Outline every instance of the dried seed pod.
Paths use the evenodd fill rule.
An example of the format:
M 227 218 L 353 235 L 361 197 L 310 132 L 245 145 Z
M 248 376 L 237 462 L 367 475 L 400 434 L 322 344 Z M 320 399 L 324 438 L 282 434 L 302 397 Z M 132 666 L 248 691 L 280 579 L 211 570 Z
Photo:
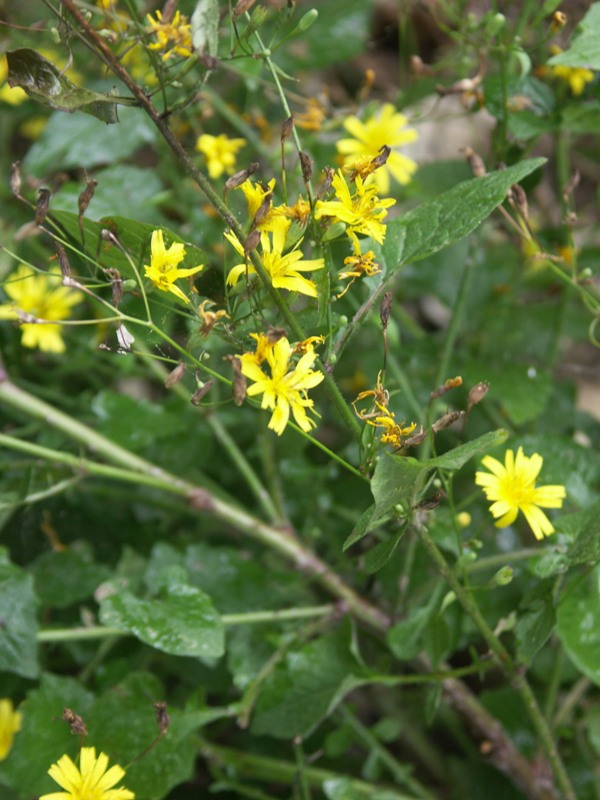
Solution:
M 86 173 L 84 173 L 86 181 L 86 187 L 80 194 L 78 198 L 78 202 L 79 216 L 82 217 L 87 209 L 94 195 L 98 183 L 96 179 L 89 180 Z
M 330 188 L 331 188 L 334 175 L 335 174 L 333 169 L 329 167 L 326 167 L 322 170 L 325 176 L 316 194 L 316 200 L 320 199 L 329 192 Z
M 233 10 L 233 17 L 236 18 L 249 11 L 256 1 L 257 0 L 239 0 Z
M 252 162 L 247 168 L 237 172 L 228 178 L 225 183 L 224 190 L 224 195 L 226 195 L 229 191 L 238 187 L 244 183 L 248 178 L 258 170 L 260 166 L 259 162 Z
M 210 379 L 202 384 L 194 393 L 191 398 L 192 405 L 198 406 L 203 398 L 208 394 L 214 383 L 214 379 Z
M 427 435 L 427 431 L 421 427 L 420 431 L 410 436 L 404 440 L 403 445 L 405 447 L 412 447 L 420 445 L 425 439 Z
M 308 154 L 300 150 L 299 156 L 303 179 L 305 184 L 309 182 L 312 176 L 313 170 L 313 164 L 312 160 Z
M 289 116 L 284 122 L 281 127 L 280 138 L 282 143 L 287 140 L 291 136 L 294 129 L 294 120 L 293 116 Z
M 23 199 L 21 193 L 21 185 L 20 162 L 16 161 L 11 165 L 10 174 L 10 188 L 12 193 L 15 197 L 19 199 Z
M 42 225 L 46 218 L 49 210 L 51 195 L 50 189 L 45 188 L 38 189 L 38 199 L 35 211 L 35 222 L 37 226 Z
M 468 393 L 467 410 L 468 412 L 475 405 L 477 405 L 485 397 L 489 390 L 489 383 L 484 381 L 478 383 L 471 388 Z
M 186 366 L 183 362 L 179 362 L 175 368 L 169 373 L 165 381 L 165 387 L 169 389 L 171 388 L 182 380 L 185 374 L 186 370 Z
M 453 411 L 445 414 L 435 422 L 432 424 L 431 428 L 434 434 L 436 434 L 440 431 L 450 426 L 465 415 L 465 411 Z
M 511 188 L 508 197 L 510 203 L 522 217 L 526 222 L 528 219 L 528 205 L 526 193 L 519 184 L 514 184 Z
M 69 278 L 71 275 L 71 270 L 67 255 L 64 247 L 58 240 L 54 240 L 54 245 L 55 247 L 60 268 L 63 278 Z
M 241 362 L 239 358 L 234 356 L 229 356 L 225 359 L 230 361 L 233 369 L 232 395 L 234 403 L 238 407 L 242 405 L 246 397 L 247 383 L 245 376 L 241 373 Z
M 458 387 L 462 385 L 462 376 L 456 376 L 455 378 L 447 379 L 442 386 L 438 387 L 433 391 L 431 392 L 430 397 L 431 400 L 435 399 L 443 395 L 450 390 Z
M 267 338 L 271 344 L 274 344 L 282 338 L 286 336 L 287 332 L 284 328 L 280 327 L 269 326 L 266 333 Z
M 385 165 L 391 153 L 391 148 L 387 145 L 382 145 L 379 150 L 379 154 L 372 159 L 370 163 L 372 164 L 375 170 Z
M 391 313 L 391 311 L 393 296 L 392 292 L 387 291 L 384 295 L 380 307 L 380 318 L 382 326 L 383 331 L 385 332 L 388 326 Z
M 482 159 L 472 148 L 467 146 L 463 150 L 468 163 L 474 177 L 480 177 L 486 174 L 486 170 L 485 165 Z
M 258 245 L 260 241 L 261 236 L 261 232 L 255 229 L 251 231 L 251 232 L 246 239 L 244 246 L 244 255 L 247 256 L 251 251 L 255 250 Z
M 168 730 L 170 725 L 170 718 L 167 709 L 167 705 L 165 701 L 154 702 L 153 704 L 156 714 L 156 720 L 159 728 L 160 736 L 164 736 Z
M 61 719 L 69 724 L 70 728 L 72 734 L 83 737 L 87 736 L 87 728 L 82 717 L 76 714 L 71 709 L 64 707 Z
M 265 195 L 265 196 L 254 217 L 252 224 L 253 233 L 257 232 L 255 229 L 262 223 L 270 211 L 272 204 L 272 191 Z M 254 250 L 258 243 L 258 239 L 252 247 L 249 247 L 249 243 L 252 232 L 246 241 L 245 251 Z

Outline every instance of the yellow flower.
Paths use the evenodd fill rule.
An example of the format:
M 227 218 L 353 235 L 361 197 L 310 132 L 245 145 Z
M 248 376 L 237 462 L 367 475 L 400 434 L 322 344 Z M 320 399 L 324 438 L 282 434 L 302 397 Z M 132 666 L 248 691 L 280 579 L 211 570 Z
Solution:
M 61 279 L 60 271 L 55 268 L 46 273 L 37 274 L 30 266 L 23 265 L 18 268 L 4 288 L 6 293 L 12 302 L 0 305 L 0 319 L 20 320 L 22 324 L 22 343 L 24 347 L 37 348 L 46 352 L 62 353 L 65 349 L 60 326 L 48 323 L 61 321 L 70 317 L 72 307 L 83 299 L 82 293 L 60 285 L 54 286 L 55 282 Z
M 346 231 L 354 243 L 355 250 L 359 250 L 358 241 L 355 235 L 359 233 L 370 236 L 381 245 L 385 237 L 386 226 L 382 221 L 387 215 L 386 209 L 396 203 L 394 199 L 380 199 L 377 195 L 377 185 L 366 186 L 361 177 L 357 175 L 355 179 L 355 190 L 352 194 L 341 170 L 338 170 L 332 181 L 336 199 L 332 201 L 318 201 L 315 210 L 315 218 L 331 217 L 344 223 L 348 226 Z
M 27 99 L 28 95 L 22 88 L 18 87 L 11 88 L 7 83 L 8 67 L 6 56 L 2 55 L 0 58 L 0 101 L 7 103 L 14 106 L 19 105 Z
M 259 182 L 253 182 L 249 179 L 245 180 L 238 188 L 243 192 L 246 200 L 249 218 L 254 221 L 253 227 L 259 230 L 272 230 L 272 222 L 275 214 L 272 204 L 272 195 L 277 181 L 273 178 L 266 185 Z M 269 206 L 257 223 L 255 220 L 256 214 L 265 202 L 266 199 Z
M 304 260 L 302 252 L 297 249 L 303 240 L 298 240 L 290 252 L 283 254 L 286 238 L 291 222 L 283 217 L 274 217 L 272 224 L 272 231 L 261 231 L 261 238 L 262 262 L 271 279 L 273 287 L 301 293 L 311 297 L 317 297 L 316 283 L 298 274 L 302 272 L 324 269 L 324 259 Z M 254 274 L 255 270 L 252 264 L 241 263 L 233 267 L 230 271 L 227 278 L 227 284 L 234 287 L 241 275 L 248 271 L 248 274 Z M 240 255 L 244 256 L 244 250 L 236 235 L 228 231 L 225 235 Z
M 543 458 L 537 453 L 528 458 L 524 454 L 521 446 L 515 456 L 512 450 L 506 450 L 504 465 L 490 456 L 483 457 L 482 463 L 490 472 L 476 472 L 475 483 L 482 487 L 487 499 L 492 502 L 490 511 L 497 520 L 495 525 L 501 528 L 513 524 L 520 510 L 524 514 L 537 540 L 554 533 L 554 528 L 541 508 L 560 508 L 566 495 L 565 487 L 561 485 L 549 485 L 536 487 L 535 483 L 543 464 Z
M 405 116 L 397 112 L 393 104 L 387 103 L 382 106 L 378 116 L 374 116 L 365 122 L 360 121 L 356 116 L 349 116 L 344 122 L 344 127 L 354 138 L 341 139 L 337 144 L 338 152 L 344 156 L 344 165 L 350 164 L 364 156 L 375 158 L 385 145 L 393 149 L 386 163 L 375 172 L 370 180 L 375 182 L 379 194 L 388 194 L 390 190 L 390 175 L 401 184 L 407 184 L 418 167 L 413 160 L 395 150 L 398 147 L 414 141 L 418 138 L 418 133 L 414 129 L 406 128 L 407 120 Z
M 339 280 L 345 280 L 352 278 L 341 293 L 337 296 L 339 300 L 343 296 L 357 279 L 363 277 L 371 277 L 382 272 L 379 266 L 374 260 L 375 256 L 374 252 L 370 250 L 363 254 L 359 251 L 355 251 L 353 255 L 345 258 L 344 263 L 347 269 L 340 271 L 338 275 Z
M 4 760 L 8 755 L 13 743 L 14 735 L 21 729 L 22 716 L 20 712 L 14 710 L 11 699 L 0 699 L 0 761 Z
M 169 249 L 166 249 L 162 230 L 158 229 L 153 232 L 151 239 L 151 266 L 144 265 L 145 274 L 159 290 L 172 293 L 188 304 L 189 300 L 183 292 L 175 283 L 177 279 L 191 276 L 202 270 L 205 265 L 200 265 L 193 268 L 180 268 L 176 266 L 185 258 L 185 248 L 182 243 L 174 242 Z
M 315 426 L 315 422 L 307 416 L 306 409 L 313 409 L 314 403 L 306 395 L 307 390 L 316 387 L 325 377 L 320 371 L 313 371 L 312 367 L 317 356 L 312 347 L 308 347 L 306 352 L 300 359 L 294 368 L 290 369 L 290 361 L 292 354 L 292 348 L 287 338 L 281 337 L 272 346 L 264 347 L 261 356 L 269 365 L 271 376 L 267 375 L 258 364 L 256 353 L 247 353 L 240 356 L 242 374 L 254 382 L 247 390 L 247 396 L 263 395 L 261 407 L 273 410 L 268 427 L 281 436 L 289 420 L 290 409 L 296 422 L 303 431 L 308 432 Z M 261 343 L 257 338 L 257 346 Z
M 213 136 L 209 134 L 202 134 L 197 140 L 196 145 L 196 149 L 205 156 L 210 179 L 218 179 L 225 172 L 229 175 L 234 173 L 236 166 L 236 155 L 238 150 L 245 146 L 246 140 L 242 138 L 235 138 L 231 139 L 224 134 L 217 136 Z
M 578 96 L 582 94 L 587 83 L 593 81 L 595 76 L 593 71 L 587 68 L 564 66 L 566 65 L 550 65 L 550 74 L 568 84 L 572 94 Z M 550 47 L 552 55 L 559 55 L 562 51 L 556 44 Z M 542 73 L 546 72 L 546 68 L 542 68 Z
M 39 800 L 136 800 L 133 792 L 124 788 L 112 788 L 125 776 L 125 771 L 118 765 L 114 765 L 108 770 L 108 756 L 102 752 L 96 759 L 95 747 L 82 747 L 80 755 L 80 769 L 76 766 L 68 755 L 64 755 L 47 771 L 51 778 L 62 787 L 65 791 L 51 793 L 43 795 Z
M 158 41 L 149 45 L 149 49 L 166 51 L 161 55 L 164 62 L 174 53 L 183 57 L 189 57 L 193 55 L 191 32 L 191 26 L 187 21 L 187 17 L 176 11 L 171 22 L 163 22 L 161 12 L 157 10 L 155 21 L 149 13 L 146 18 L 152 30 Z

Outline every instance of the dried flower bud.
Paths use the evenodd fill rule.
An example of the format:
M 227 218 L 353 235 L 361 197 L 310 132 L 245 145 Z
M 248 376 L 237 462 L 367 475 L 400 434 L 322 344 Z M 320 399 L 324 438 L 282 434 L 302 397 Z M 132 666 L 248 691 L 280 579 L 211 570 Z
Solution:
M 403 441 L 403 447 L 414 447 L 420 445 L 425 439 L 427 435 L 427 431 L 421 427 L 418 432 L 410 436 Z
M 257 210 L 252 223 L 253 232 L 256 233 L 254 229 L 259 226 L 270 212 L 272 205 L 272 192 L 269 192 L 264 198 L 261 204 Z M 252 247 L 249 246 L 250 235 L 246 241 L 246 245 L 245 250 L 248 251 L 254 249 L 258 243 L 258 239 Z
M 528 220 L 528 205 L 526 193 L 518 183 L 512 186 L 508 195 L 509 202 L 526 221 Z
M 170 718 L 167 709 L 167 705 L 164 701 L 152 703 L 156 713 L 156 719 L 160 732 L 160 736 L 164 736 L 168 730 L 170 725 Z
M 232 394 L 233 400 L 236 406 L 241 406 L 245 400 L 247 387 L 247 381 L 241 370 L 241 363 L 240 359 L 234 356 L 227 356 L 226 359 L 230 361 L 232 366 L 233 371 Z
M 61 719 L 69 724 L 70 728 L 72 734 L 83 737 L 87 736 L 87 728 L 82 717 L 76 714 L 71 709 L 64 707 Z
M 581 176 L 577 169 L 565 186 L 563 192 L 563 201 L 567 204 L 570 197 L 573 192 L 577 187 L 579 185 Z
M 383 297 L 380 307 L 380 318 L 383 332 L 385 332 L 388 326 L 390 318 L 393 296 L 392 292 L 386 292 Z
M 35 212 L 35 222 L 38 226 L 43 224 L 47 216 L 49 209 L 51 194 L 50 190 L 45 188 L 38 189 L 38 199 Z
M 248 178 L 258 170 L 260 166 L 259 162 L 253 162 L 245 169 L 237 172 L 228 178 L 225 183 L 224 190 L 224 196 L 229 191 L 238 187 L 244 183 Z
M 169 389 L 171 388 L 182 380 L 185 374 L 186 370 L 186 366 L 183 362 L 179 362 L 175 368 L 169 373 L 165 381 L 165 387 Z
M 486 174 L 486 169 L 483 161 L 479 155 L 470 147 L 466 146 L 464 149 L 465 156 L 474 177 L 480 177 Z
M 21 192 L 21 185 L 20 162 L 16 161 L 11 165 L 10 174 L 10 188 L 13 195 L 18 199 L 22 199 Z
M 304 152 L 300 150 L 299 155 L 303 179 L 305 184 L 309 182 L 312 176 L 313 168 L 313 163 L 310 157 Z
M 285 140 L 289 139 L 292 134 L 294 127 L 294 120 L 293 116 L 289 116 L 284 122 L 281 127 L 280 137 L 282 144 Z
M 374 169 L 380 168 L 380 167 L 385 165 L 391 153 L 391 148 L 386 145 L 382 145 L 379 150 L 379 154 L 372 159 L 370 163 L 373 165 Z
M 111 282 L 112 296 L 113 306 L 118 307 L 123 297 L 125 287 L 121 275 L 117 269 L 107 268 L 103 270 Z M 138 286 L 137 285 L 134 280 L 134 286 Z
M 80 217 L 84 215 L 95 192 L 98 182 L 94 179 L 88 181 L 87 174 L 85 174 L 86 183 L 86 187 L 80 194 L 78 198 L 78 203 L 79 215 Z
M 257 0 L 239 0 L 233 10 L 233 17 L 235 18 L 249 11 L 256 1 Z
M 199 386 L 199 387 L 194 393 L 191 398 L 191 403 L 196 406 L 200 405 L 201 400 L 205 397 L 212 387 L 214 383 L 214 379 L 209 379 L 209 380 Z
M 462 376 L 457 376 L 457 377 L 446 380 L 442 386 L 438 387 L 433 391 L 431 392 L 430 397 L 431 400 L 435 399 L 443 395 L 447 392 L 454 388 L 460 387 L 462 384 Z
M 61 272 L 63 278 L 67 278 L 71 276 L 71 270 L 67 255 L 64 247 L 58 240 L 54 240 L 54 243 Z
M 261 236 L 261 232 L 255 229 L 250 233 L 246 239 L 244 246 L 244 252 L 245 256 L 246 256 L 257 247 L 260 241 Z M 258 216 L 258 211 L 255 219 L 255 221 Z
M 330 188 L 331 188 L 334 175 L 335 174 L 333 169 L 329 167 L 326 167 L 322 170 L 324 174 L 324 178 L 316 194 L 316 200 L 320 199 L 329 192 Z
M 467 409 L 469 410 L 483 400 L 489 390 L 489 384 L 484 381 L 478 383 L 470 389 L 468 394 Z
M 450 426 L 465 415 L 465 411 L 453 411 L 445 414 L 435 422 L 432 424 L 431 428 L 434 434 L 436 434 L 440 431 Z

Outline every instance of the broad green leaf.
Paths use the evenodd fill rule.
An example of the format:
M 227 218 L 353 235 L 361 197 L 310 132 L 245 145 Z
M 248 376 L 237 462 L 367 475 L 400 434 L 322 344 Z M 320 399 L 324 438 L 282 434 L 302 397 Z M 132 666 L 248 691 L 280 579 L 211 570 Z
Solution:
M 252 724 L 252 732 L 257 735 L 265 734 L 284 739 L 290 739 L 297 735 L 304 737 L 314 730 L 327 715 L 331 713 L 348 692 L 365 682 L 364 670 L 351 652 L 349 628 L 345 623 L 335 633 L 327 635 L 305 645 L 300 649 L 288 653 L 285 659 L 266 680 L 258 699 Z
M 387 562 L 391 557 L 397 548 L 406 530 L 406 523 L 404 523 L 397 532 L 385 540 L 377 544 L 370 550 L 366 553 L 364 564 L 364 572 L 367 574 L 373 574 L 380 570 Z
M 86 719 L 89 731 L 89 739 L 97 748 L 111 755 L 112 759 L 123 766 L 127 765 L 126 776 L 120 784 L 134 792 L 136 797 L 145 800 L 162 800 L 175 785 L 191 779 L 197 750 L 189 738 L 190 727 L 186 722 L 186 712 L 173 707 L 167 707 L 170 723 L 166 734 L 156 741 L 160 733 L 153 703 L 162 699 L 163 690 L 156 678 L 148 673 L 139 672 L 128 675 L 126 679 L 103 694 L 97 701 Z M 147 756 L 139 757 L 152 745 L 152 749 Z
M 598 623 L 600 616 L 600 566 L 597 566 L 584 576 L 576 575 L 568 582 L 561 593 L 557 613 L 557 633 L 569 657 L 581 672 L 600 687 L 600 627 Z
M 471 441 L 457 447 L 440 456 L 430 459 L 424 463 L 431 467 L 453 471 L 461 468 L 467 461 L 476 456 L 484 453 L 498 445 L 506 441 L 508 434 L 504 429 L 499 429 L 487 433 Z
M 594 70 L 600 70 L 600 3 L 596 2 L 592 4 L 577 28 L 574 38 L 569 48 L 564 52 L 558 54 L 549 59 L 547 63 L 552 66 L 557 65 L 586 68 Z
M 224 628 L 210 598 L 194 586 L 172 582 L 161 599 L 143 600 L 128 592 L 111 595 L 102 600 L 100 606 L 100 618 L 103 624 L 116 627 L 131 633 L 143 642 L 154 648 L 173 655 L 205 658 L 220 657 L 224 652 Z
M 36 637 L 38 628 L 37 613 L 38 600 L 34 588 L 34 579 L 22 569 L 10 563 L 6 549 L 2 548 L 0 552 L 0 621 L 0 671 L 11 672 L 26 678 L 36 678 L 39 672 Z
M 196 5 L 191 17 L 191 33 L 194 50 L 201 56 L 205 56 L 216 57 L 218 48 L 218 36 L 219 16 L 220 12 L 218 0 L 197 0 Z
M 206 254 L 193 244 L 182 240 L 178 235 L 163 226 L 156 226 L 119 216 L 103 217 L 97 222 L 84 218 L 83 223 L 85 251 L 94 260 L 104 267 L 118 269 L 125 277 L 135 277 L 127 259 L 115 244 L 103 237 L 102 232 L 107 230 L 114 235 L 128 253 L 130 257 L 143 274 L 143 265 L 150 262 L 150 242 L 153 231 L 158 227 L 163 230 L 165 244 L 167 248 L 174 242 L 181 242 L 185 244 L 185 257 L 181 264 L 182 268 L 191 268 L 206 262 Z M 82 242 L 78 215 L 67 211 L 56 211 L 52 216 L 72 240 L 81 248 Z
M 576 537 L 564 557 L 570 566 L 582 564 L 591 566 L 600 562 L 600 501 L 589 508 L 577 515 L 573 515 L 576 528 Z
M 505 169 L 460 183 L 452 189 L 410 211 L 401 218 L 393 220 L 388 224 L 386 238 L 390 235 L 390 250 L 384 242 L 383 252 L 386 263 L 393 271 L 406 263 L 422 259 L 459 240 L 473 231 L 505 199 L 508 189 L 545 163 L 544 158 L 526 160 Z M 404 229 L 404 237 L 398 232 L 395 228 Z
M 388 645 L 395 656 L 401 661 L 409 661 L 425 648 L 425 635 L 427 628 L 439 610 L 443 594 L 446 590 L 444 586 L 440 585 L 425 606 L 411 610 L 407 618 L 394 624 L 388 633 L 387 638 Z
M 548 592 L 534 600 L 530 606 L 523 612 L 519 614 L 515 628 L 515 633 L 517 640 L 517 652 L 520 663 L 529 665 L 537 653 L 545 643 L 553 632 L 556 620 L 555 610 L 552 595 Z
M 29 691 L 22 707 L 22 729 L 16 736 L 8 759 L 0 763 L 0 776 L 11 786 L 18 790 L 21 798 L 37 797 L 41 794 L 59 790 L 59 786 L 46 774 L 49 767 L 66 753 L 74 760 L 79 749 L 79 739 L 73 736 L 67 723 L 61 720 L 63 709 L 68 708 L 85 719 L 94 699 L 92 694 L 84 689 L 76 679 L 43 674 L 38 687 Z
M 44 607 L 63 608 L 83 600 L 92 596 L 96 588 L 110 577 L 111 573 L 106 566 L 94 563 L 89 557 L 85 557 L 72 547 L 64 551 L 52 551 L 42 554 L 33 564 L 31 568 L 35 581 L 37 593 Z
M 540 369 L 532 369 L 529 365 L 521 363 L 510 363 L 504 362 L 500 364 L 476 362 L 468 365 L 463 377 L 477 375 L 479 380 L 483 377 L 490 385 L 491 391 L 489 396 L 499 403 L 503 411 L 514 425 L 518 426 L 536 419 L 541 415 L 549 399 L 552 388 L 552 381 L 549 374 Z
M 152 144 L 157 140 L 157 133 L 150 121 L 139 109 L 123 108 L 120 112 L 120 125 L 108 127 L 96 119 L 87 115 L 77 115 L 73 116 L 57 113 L 51 115 L 41 135 L 28 152 L 23 162 L 23 173 L 40 178 L 60 170 L 83 167 L 89 169 L 98 165 L 113 164 L 119 160 L 127 158 L 144 146 Z
M 12 87 L 20 87 L 31 97 L 38 102 L 54 110 L 72 113 L 80 110 L 95 117 L 108 124 L 118 122 L 116 99 L 114 95 L 98 93 L 78 86 L 68 78 L 51 62 L 35 50 L 27 48 L 6 52 L 8 68 L 8 84 Z
M 343 552 L 355 543 L 362 539 L 366 534 L 375 528 L 380 520 L 385 518 L 376 514 L 376 506 L 372 505 L 362 513 L 355 527 L 343 544 Z

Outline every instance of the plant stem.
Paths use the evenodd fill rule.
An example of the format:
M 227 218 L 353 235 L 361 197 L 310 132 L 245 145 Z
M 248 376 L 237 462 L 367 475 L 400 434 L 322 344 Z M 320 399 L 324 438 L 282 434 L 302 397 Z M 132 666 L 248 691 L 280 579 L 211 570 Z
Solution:
M 524 675 L 514 662 L 509 652 L 488 625 L 472 595 L 461 584 L 443 555 L 425 528 L 418 528 L 417 532 L 428 554 L 450 586 L 466 613 L 470 616 L 492 652 L 497 658 L 513 685 L 519 693 L 540 740 L 558 784 L 567 800 L 576 800 L 575 794 L 559 754 L 549 726 Z

